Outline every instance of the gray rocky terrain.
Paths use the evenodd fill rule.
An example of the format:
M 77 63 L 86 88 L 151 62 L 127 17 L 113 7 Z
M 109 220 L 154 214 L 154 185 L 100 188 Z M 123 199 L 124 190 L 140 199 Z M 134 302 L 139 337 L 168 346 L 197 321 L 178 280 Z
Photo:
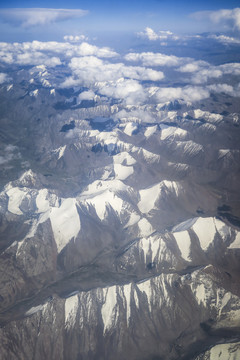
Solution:
M 204 99 L 191 102 L 183 101 L 148 102 L 136 105 L 129 104 L 99 94 L 92 100 L 77 101 L 87 87 L 60 88 L 58 80 L 64 72 L 49 70 L 47 81 L 51 82 L 50 86 L 43 82 L 43 67 L 26 67 L 22 70 L 13 66 L 9 71 L 14 85 L 2 84 L 0 90 L 1 125 L 0 136 L 1 191 L 0 196 L 0 354 L 1 360 L 114 360 L 126 359 L 137 360 L 235 360 L 240 358 L 240 197 L 239 189 L 240 167 L 240 128 L 239 97 L 220 92 Z

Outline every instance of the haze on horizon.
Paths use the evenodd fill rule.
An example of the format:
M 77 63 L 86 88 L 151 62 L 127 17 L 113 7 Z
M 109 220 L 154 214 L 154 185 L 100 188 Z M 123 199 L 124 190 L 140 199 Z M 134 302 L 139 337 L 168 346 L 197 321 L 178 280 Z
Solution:
M 182 1 L 170 0 L 130 1 L 113 2 L 108 0 L 100 1 L 58 1 L 22 1 L 19 7 L 19 1 L 3 1 L 0 5 L 0 41 L 30 41 L 34 40 L 47 41 L 52 40 L 61 41 L 66 34 L 75 36 L 84 35 L 96 41 L 100 38 L 112 39 L 112 41 L 120 41 L 120 34 L 125 36 L 133 36 L 147 28 L 151 28 L 155 31 L 169 31 L 175 34 L 198 34 L 206 32 L 218 32 L 239 38 L 240 30 L 240 10 L 237 6 L 239 1 L 206 1 L 194 2 L 187 0 Z

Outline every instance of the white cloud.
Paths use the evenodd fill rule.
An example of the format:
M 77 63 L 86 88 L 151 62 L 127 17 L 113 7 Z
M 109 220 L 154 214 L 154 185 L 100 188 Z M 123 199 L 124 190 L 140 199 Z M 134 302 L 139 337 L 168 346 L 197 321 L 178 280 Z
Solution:
M 21 54 L 17 54 L 16 57 L 15 63 L 19 64 L 20 65 L 37 65 L 42 64 L 50 67 L 54 67 L 58 65 L 61 65 L 61 62 L 59 58 L 57 57 L 50 57 L 40 52 L 36 52 L 26 52 Z
M 19 151 L 19 148 L 16 146 L 9 144 L 10 145 L 6 145 L 2 152 L 2 156 L 0 156 L 0 165 L 6 164 L 12 160 L 19 159 L 21 158 L 21 155 Z
M 141 53 L 129 53 L 125 56 L 125 60 L 133 62 L 140 62 L 145 66 L 166 66 L 170 67 L 175 66 L 179 66 L 184 62 L 185 62 L 187 58 L 182 58 L 172 55 L 167 55 L 160 53 L 145 52 Z
M 208 85 L 207 88 L 212 92 L 223 93 L 228 94 L 232 96 L 239 96 L 239 90 L 232 88 L 234 87 L 228 84 L 214 84 L 212 85 Z
M 136 80 L 124 79 L 120 79 L 119 81 L 113 82 L 106 85 L 101 88 L 99 88 L 99 93 L 108 97 L 112 98 L 116 98 L 124 100 L 127 105 L 140 104 L 146 100 L 146 94 L 142 85 L 137 82 Z
M 172 88 L 174 87 L 163 88 L 159 88 L 152 97 L 158 102 L 161 103 L 165 103 L 171 101 L 178 100 L 182 100 L 188 102 L 192 102 L 199 101 L 205 98 L 209 97 L 209 92 L 208 90 L 201 87 L 199 87 L 187 86 L 182 88 L 180 87 Z
M 66 20 L 75 18 L 79 18 L 86 15 L 89 11 L 78 9 L 61 9 L 39 8 L 9 8 L 7 9 L 0 9 L 0 17 L 4 19 L 4 20 L 8 22 L 19 23 L 24 27 L 29 27 L 39 25 L 43 25 L 48 24 L 54 22 Z
M 4 73 L 0 73 L 0 84 L 2 84 L 9 81 L 8 75 Z
M 217 66 L 210 65 L 210 64 L 204 61 L 195 61 L 184 65 L 177 69 L 177 71 L 191 74 L 191 77 L 190 82 L 194 83 L 195 84 L 202 84 L 207 83 L 209 79 L 214 79 L 212 78 L 219 79 L 225 75 L 230 75 L 239 76 L 240 74 L 240 63 L 229 63 Z
M 236 38 L 237 37 L 232 37 L 224 35 L 210 35 L 209 38 L 216 40 L 224 44 L 240 44 L 240 39 Z
M 80 44 L 74 44 L 67 42 L 58 42 L 52 41 L 48 42 L 32 41 L 34 42 L 12 43 L 14 44 L 1 42 L 0 45 L 0 61 L 9 64 L 15 63 L 21 65 L 38 65 L 43 64 L 47 66 L 53 67 L 62 64 L 62 61 L 64 61 L 75 56 L 95 55 L 99 57 L 105 58 L 116 57 L 118 54 L 109 48 L 105 47 L 101 48 L 84 42 Z
M 174 88 L 172 87 L 155 89 L 154 93 L 152 97 L 157 103 L 166 103 L 170 101 L 178 100 L 182 100 L 185 102 L 193 102 L 200 101 L 209 97 L 211 92 L 221 93 L 225 93 L 237 97 L 240 95 L 240 84 L 234 88 L 234 87 L 228 84 L 212 84 L 205 87 L 201 86 L 193 86 L 189 85 L 184 87 L 178 87 Z
M 237 76 L 240 75 L 240 63 L 226 63 L 228 64 L 219 65 L 218 67 L 223 73 L 224 74 L 229 74 Z
M 86 100 L 93 100 L 95 97 L 95 93 L 91 90 L 87 90 L 89 91 L 83 91 L 83 92 L 79 94 L 78 99 L 79 101 Z
M 208 79 L 213 78 L 221 78 L 223 75 L 223 73 L 220 68 L 219 70 L 217 67 L 208 67 L 210 68 L 199 70 L 199 71 L 194 73 L 192 77 L 192 82 L 196 84 L 200 84 L 207 83 Z
M 100 48 L 98 47 L 85 42 L 84 42 L 79 45 L 79 46 L 74 48 L 73 55 L 84 56 L 88 56 L 93 55 L 102 58 L 109 58 L 117 56 L 118 54 L 114 51 L 107 47 Z
M 86 41 L 89 39 L 84 35 L 66 35 L 62 38 L 66 41 L 75 43 L 77 42 Z
M 193 73 L 200 70 L 204 67 L 209 67 L 209 63 L 199 60 L 201 61 L 196 61 L 190 62 L 181 66 L 177 71 L 187 73 Z
M 139 36 L 144 38 L 148 38 L 149 40 L 153 40 L 153 41 L 158 39 L 158 35 L 150 28 L 148 27 L 146 27 L 144 32 L 142 32 L 138 33 Z
M 222 9 L 215 11 L 203 11 L 192 14 L 192 17 L 199 20 L 209 19 L 212 23 L 217 24 L 222 24 L 229 28 L 233 30 L 240 30 L 240 8 L 235 8 L 233 9 Z
M 119 79 L 124 78 L 134 80 L 143 80 L 158 81 L 164 78 L 164 74 L 160 71 L 157 71 L 143 67 L 137 66 L 127 66 L 122 63 L 111 63 L 102 60 L 97 57 L 93 56 L 85 56 L 81 57 L 75 57 L 70 60 L 69 67 L 71 68 L 73 75 L 65 80 L 61 87 L 70 87 L 80 85 L 90 86 L 100 82 L 106 83 L 114 81 L 118 81 Z
M 179 36 L 175 35 L 170 31 L 160 31 L 157 33 L 152 29 L 150 27 L 146 27 L 144 31 L 142 32 L 137 33 L 138 36 L 144 38 L 145 38 L 151 41 L 155 41 L 158 40 L 162 41 L 173 40 L 178 40 L 179 38 Z M 162 45 L 165 45 L 167 43 L 162 43 Z
M 155 123 L 156 121 L 156 119 L 152 113 L 144 109 L 139 108 L 137 109 L 134 108 L 129 111 L 130 110 L 123 109 L 118 112 L 115 114 L 113 116 L 114 119 L 121 119 L 121 122 L 125 121 L 126 122 L 131 122 L 129 121 L 136 122 L 140 122 Z

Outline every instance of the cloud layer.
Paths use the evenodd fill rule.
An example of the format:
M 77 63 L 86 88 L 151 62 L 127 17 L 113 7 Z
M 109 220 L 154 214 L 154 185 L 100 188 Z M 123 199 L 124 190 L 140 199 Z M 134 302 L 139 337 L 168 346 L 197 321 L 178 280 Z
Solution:
M 154 41 L 159 40 L 163 42 L 162 45 L 165 45 L 165 41 L 170 40 L 178 40 L 179 38 L 180 37 L 174 34 L 170 31 L 158 31 L 158 33 L 155 32 L 152 28 L 148 27 L 147 26 L 143 32 L 141 32 L 137 33 L 138 36 L 149 40 L 152 41 Z
M 199 20 L 209 19 L 212 23 L 217 24 L 222 24 L 228 27 L 229 29 L 236 30 L 240 31 L 240 8 L 236 8 L 232 9 L 222 9 L 215 11 L 203 11 L 192 14 L 192 17 Z
M 87 10 L 77 9 L 61 9 L 39 8 L 10 8 L 8 9 L 0 9 L 0 17 L 7 22 L 15 23 L 20 24 L 24 27 L 29 27 L 39 25 L 43 25 L 51 23 L 70 19 L 79 18 L 86 15 L 88 12 Z
M 167 55 L 160 53 L 146 52 L 142 52 L 144 53 L 129 53 L 125 56 L 125 60 L 133 62 L 140 62 L 145 66 L 152 66 L 154 67 L 159 66 L 163 66 L 172 67 L 181 65 L 182 63 L 186 61 L 186 58 L 182 58 L 172 55 Z
M 31 75 L 41 70 L 45 75 L 38 79 L 43 86 L 55 91 L 54 88 L 86 87 L 85 91 L 80 94 L 76 100 L 78 104 L 84 100 L 104 101 L 114 99 L 126 105 L 138 105 L 161 104 L 176 100 L 180 100 L 187 103 L 199 101 L 210 96 L 211 93 L 224 93 L 234 96 L 239 96 L 240 88 L 237 81 L 240 81 L 240 63 L 228 63 L 221 65 L 214 65 L 202 60 L 196 60 L 190 57 L 182 57 L 156 52 L 131 52 L 122 56 L 109 47 L 99 47 L 86 42 L 84 37 L 67 35 L 64 42 L 57 42 L 53 41 L 47 42 L 36 41 L 19 43 L 0 43 L 0 61 L 4 66 L 4 70 L 8 66 L 13 69 L 17 66 L 34 66 L 31 70 L 25 69 Z M 0 73 L 0 84 L 5 84 L 9 79 L 5 73 Z M 34 84 L 35 79 L 29 78 L 30 83 Z M 58 68 L 59 64 L 63 67 Z
M 8 75 L 4 73 L 0 73 L 0 84 L 2 84 L 8 81 L 9 80 Z
M 8 64 L 29 65 L 44 65 L 53 67 L 62 64 L 62 60 L 68 60 L 75 56 L 97 56 L 101 58 L 108 58 L 115 57 L 119 54 L 107 47 L 98 47 L 85 42 L 83 42 L 80 44 L 74 44 L 67 42 L 56 42 L 52 41 L 48 42 L 32 41 L 34 42 L 14 43 L 6 43 L 4 42 L 0 43 L 0 61 Z

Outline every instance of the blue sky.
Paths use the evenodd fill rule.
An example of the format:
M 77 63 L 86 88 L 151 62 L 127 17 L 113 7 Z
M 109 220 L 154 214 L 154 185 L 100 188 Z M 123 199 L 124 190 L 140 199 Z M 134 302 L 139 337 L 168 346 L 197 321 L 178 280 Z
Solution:
M 87 1 L 85 0 L 79 1 L 75 0 L 63 1 L 26 1 L 9 0 L 0 2 L 0 41 L 17 41 L 32 40 L 36 38 L 40 40 L 60 40 L 65 34 L 74 34 L 72 35 L 85 34 L 91 36 L 97 36 L 103 33 L 107 33 L 113 36 L 117 32 L 127 32 L 131 33 L 142 31 L 145 27 L 150 27 L 157 31 L 162 30 L 168 30 L 178 33 L 199 33 L 207 31 L 229 31 L 233 29 L 220 22 L 216 23 L 203 16 L 198 18 L 190 16 L 191 14 L 202 11 L 215 11 L 221 9 L 232 9 L 238 6 L 240 0 L 212 0 L 208 1 L 172 0 L 128 0 L 116 1 L 104 0 L 100 1 L 94 0 Z M 41 24 L 37 23 L 30 26 L 17 18 L 14 13 L 14 8 L 41 8 L 64 9 L 82 9 L 88 11 L 84 16 L 72 16 L 60 18 L 47 22 Z

